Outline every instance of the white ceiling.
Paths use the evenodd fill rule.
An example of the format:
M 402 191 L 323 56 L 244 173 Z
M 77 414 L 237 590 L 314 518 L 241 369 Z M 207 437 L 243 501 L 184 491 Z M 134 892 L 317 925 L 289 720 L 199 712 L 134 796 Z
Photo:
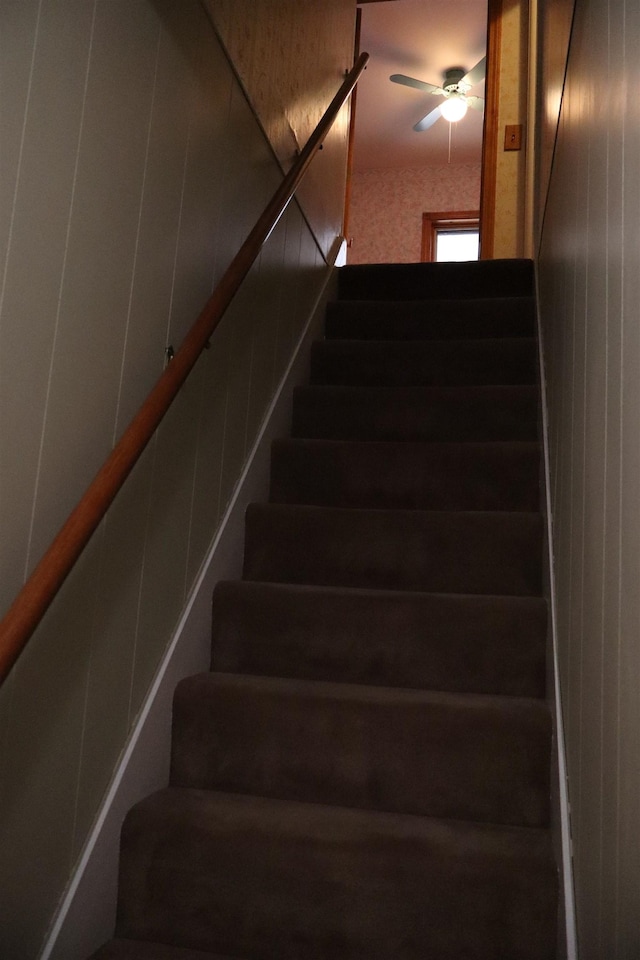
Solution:
M 354 170 L 447 164 L 449 157 L 449 130 L 451 125 L 451 163 L 479 163 L 481 158 L 483 114 L 473 109 L 457 124 L 450 124 L 442 118 L 426 132 L 417 133 L 412 129 L 414 124 L 442 101 L 439 97 L 388 81 L 391 74 L 398 73 L 439 85 L 447 68 L 461 67 L 469 71 L 486 53 L 487 0 L 363 0 L 360 50 L 369 52 L 372 58 L 358 85 L 354 153 Z M 474 95 L 484 96 L 484 82 L 469 91 Z

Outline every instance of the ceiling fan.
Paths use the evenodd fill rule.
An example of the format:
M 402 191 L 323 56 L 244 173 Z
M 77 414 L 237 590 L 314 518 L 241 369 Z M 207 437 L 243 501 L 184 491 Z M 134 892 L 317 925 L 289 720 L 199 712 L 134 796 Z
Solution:
M 412 87 L 445 98 L 444 102 L 431 111 L 416 124 L 413 129 L 419 132 L 427 130 L 442 116 L 451 122 L 459 121 L 466 114 L 468 106 L 479 111 L 484 109 L 484 98 L 467 95 L 467 91 L 486 77 L 486 57 L 484 57 L 466 74 L 463 68 L 450 68 L 444 72 L 442 87 L 400 74 L 391 75 L 389 79 L 393 82 Z

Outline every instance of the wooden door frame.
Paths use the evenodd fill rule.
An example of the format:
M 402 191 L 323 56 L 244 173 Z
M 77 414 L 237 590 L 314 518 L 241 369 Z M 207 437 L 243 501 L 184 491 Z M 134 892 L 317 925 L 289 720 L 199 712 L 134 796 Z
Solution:
M 487 0 L 487 72 L 485 88 L 485 108 L 481 172 L 480 224 L 480 259 L 492 259 L 494 251 L 496 192 L 498 148 L 498 128 L 503 0 Z
M 435 259 L 436 247 L 436 237 L 439 230 L 448 228 L 450 230 L 479 227 L 479 210 L 463 211 L 424 212 L 422 219 L 422 229 L 421 262 L 431 262 Z
M 498 130 L 503 0 L 487 0 L 487 72 L 485 86 L 485 112 L 484 117 L 481 168 L 480 225 L 480 259 L 492 259 L 494 251 L 496 194 L 498 147 Z M 348 244 L 349 215 L 353 153 L 353 139 L 355 123 L 356 92 L 352 95 L 347 170 L 347 178 L 343 232 Z M 355 56 L 359 54 L 360 36 L 360 10 L 357 9 Z M 374 0 L 360 0 L 360 2 L 374 2 Z

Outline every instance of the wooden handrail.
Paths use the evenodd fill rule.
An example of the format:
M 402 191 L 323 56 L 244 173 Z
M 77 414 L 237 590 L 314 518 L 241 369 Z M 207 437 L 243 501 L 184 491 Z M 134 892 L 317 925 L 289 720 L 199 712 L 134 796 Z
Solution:
M 79 502 L 26 582 L 0 624 L 0 683 L 5 679 L 123 484 L 143 452 L 214 331 L 268 238 L 286 209 L 307 169 L 357 82 L 370 56 L 364 52 L 349 73 L 302 151 L 254 226 L 181 345 Z

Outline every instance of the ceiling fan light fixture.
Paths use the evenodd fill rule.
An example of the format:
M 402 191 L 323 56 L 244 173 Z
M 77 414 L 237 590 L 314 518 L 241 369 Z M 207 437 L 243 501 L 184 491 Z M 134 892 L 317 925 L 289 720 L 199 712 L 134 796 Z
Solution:
M 466 99 L 464 96 L 454 94 L 447 97 L 441 105 L 440 110 L 443 117 L 450 122 L 456 122 L 462 119 L 466 114 L 468 107 Z

